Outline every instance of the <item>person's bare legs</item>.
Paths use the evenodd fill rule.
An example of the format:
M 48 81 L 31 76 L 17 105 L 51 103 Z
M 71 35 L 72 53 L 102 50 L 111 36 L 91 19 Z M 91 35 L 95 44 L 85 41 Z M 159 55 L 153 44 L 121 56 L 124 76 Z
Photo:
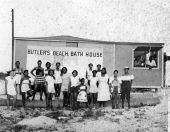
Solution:
M 7 102 L 7 108 L 9 109 L 10 97 L 10 95 L 7 95 L 7 99 L 6 104 Z

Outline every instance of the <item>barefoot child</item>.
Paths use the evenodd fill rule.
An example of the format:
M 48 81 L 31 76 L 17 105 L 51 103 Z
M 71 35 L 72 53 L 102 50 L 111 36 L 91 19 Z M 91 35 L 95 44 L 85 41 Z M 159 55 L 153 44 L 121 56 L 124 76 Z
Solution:
M 54 70 L 50 69 L 48 72 L 48 74 L 45 79 L 46 79 L 46 83 L 48 83 L 46 85 L 47 89 L 46 87 L 47 91 L 47 109 L 50 108 L 52 109 L 53 108 L 52 101 L 53 96 L 55 93 L 54 82 L 55 84 Z
M 29 97 L 30 96 L 28 91 L 30 90 L 30 83 L 31 83 L 29 79 L 30 77 L 28 75 L 28 70 L 25 70 L 24 73 L 24 75 L 22 79 L 21 80 L 21 90 L 22 98 L 23 106 L 25 109 L 26 98 L 26 94 L 28 94 L 28 99 Z
M 112 96 L 112 109 L 117 108 L 118 110 L 119 106 L 119 97 L 120 89 L 121 81 L 118 77 L 118 72 L 116 69 L 114 72 L 114 75 L 109 78 L 109 83 L 110 89 Z
M 81 104 L 84 103 L 85 103 L 87 107 L 87 92 L 86 94 L 87 86 L 83 83 L 85 83 L 85 79 L 84 78 L 80 79 L 80 81 L 81 83 L 79 89 L 79 93 L 77 97 L 78 107 L 80 102 Z
M 12 108 L 10 109 L 14 110 L 15 105 L 16 101 L 17 90 L 16 86 L 16 82 L 15 77 L 14 79 L 15 73 L 12 71 L 11 70 L 9 77 L 8 75 L 5 79 L 5 85 L 7 97 L 7 107 L 9 108 L 10 99 L 13 98 Z

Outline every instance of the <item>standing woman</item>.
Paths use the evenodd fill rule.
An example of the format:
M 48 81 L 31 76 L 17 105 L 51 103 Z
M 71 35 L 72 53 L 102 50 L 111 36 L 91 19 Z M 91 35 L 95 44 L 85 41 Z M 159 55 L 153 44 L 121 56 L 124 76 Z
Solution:
M 59 98 L 61 89 L 62 81 L 61 75 L 61 71 L 60 67 L 61 65 L 58 61 L 56 64 L 56 68 L 54 72 L 55 80 L 55 90 L 56 94 L 55 92 L 55 97 Z
M 68 91 L 69 86 L 70 76 L 67 71 L 67 68 L 65 67 L 63 67 L 61 71 L 62 72 L 61 76 L 62 80 L 62 83 L 61 90 L 63 94 L 63 107 L 67 107 L 69 104 L 69 102 L 70 98 L 68 97 L 70 97 Z
M 133 78 L 134 80 L 134 76 L 129 74 L 129 67 L 125 67 L 124 69 L 124 73 L 121 77 L 122 84 L 121 87 L 121 94 L 122 104 L 122 108 L 124 108 L 124 101 L 126 97 L 128 104 L 128 108 L 130 108 L 130 94 Z
M 35 74 L 37 72 L 37 70 L 41 70 L 43 73 L 44 74 L 44 68 L 43 69 L 41 65 L 42 65 L 42 61 L 40 60 L 37 61 L 37 64 L 38 66 L 34 67 L 31 71 L 31 73 L 35 78 L 36 74 Z M 35 73 L 34 73 L 35 72 Z
M 46 69 L 44 71 L 45 76 L 47 76 L 49 72 L 49 71 L 51 68 L 51 64 L 52 63 L 48 62 L 46 64 Z
M 21 94 L 21 78 L 23 73 L 23 69 L 20 67 L 20 63 L 21 62 L 17 61 L 16 60 L 15 65 L 14 71 L 16 83 L 17 91 L 17 93 Z
M 106 68 L 102 68 L 101 75 L 98 80 L 99 84 L 98 91 L 98 96 L 97 101 L 99 101 L 99 105 L 102 106 L 103 104 L 103 108 L 105 106 L 105 102 L 109 100 L 110 100 L 110 96 L 109 83 L 109 77 L 106 71 Z

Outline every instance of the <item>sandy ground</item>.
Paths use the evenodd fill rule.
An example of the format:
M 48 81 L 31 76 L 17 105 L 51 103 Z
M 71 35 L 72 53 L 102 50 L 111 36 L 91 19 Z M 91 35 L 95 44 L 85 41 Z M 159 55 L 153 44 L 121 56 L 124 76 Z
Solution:
M 168 112 L 170 112 L 168 109 L 168 104 L 170 104 L 170 99 L 168 95 L 169 91 L 166 90 L 161 93 L 162 95 L 161 103 L 155 106 L 148 106 L 137 108 L 131 108 L 130 110 L 126 109 L 112 110 L 111 107 L 102 108 L 94 109 L 81 109 L 77 111 L 64 110 L 47 111 L 46 109 L 42 108 L 31 109 L 29 108 L 25 110 L 23 108 L 19 108 L 13 112 L 5 108 L 7 107 L 0 107 L 0 131 L 37 131 L 41 132 L 46 131 L 81 132 L 120 132 L 168 132 Z

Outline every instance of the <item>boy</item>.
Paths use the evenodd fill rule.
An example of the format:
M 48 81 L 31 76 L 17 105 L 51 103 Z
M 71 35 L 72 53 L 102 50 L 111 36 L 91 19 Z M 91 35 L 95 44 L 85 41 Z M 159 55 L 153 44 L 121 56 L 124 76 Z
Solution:
M 112 96 L 112 109 L 117 108 L 118 110 L 119 106 L 119 97 L 120 89 L 121 81 L 119 77 L 118 79 L 118 70 L 115 70 L 114 73 L 114 75 L 109 78 L 109 83 L 110 89 Z

